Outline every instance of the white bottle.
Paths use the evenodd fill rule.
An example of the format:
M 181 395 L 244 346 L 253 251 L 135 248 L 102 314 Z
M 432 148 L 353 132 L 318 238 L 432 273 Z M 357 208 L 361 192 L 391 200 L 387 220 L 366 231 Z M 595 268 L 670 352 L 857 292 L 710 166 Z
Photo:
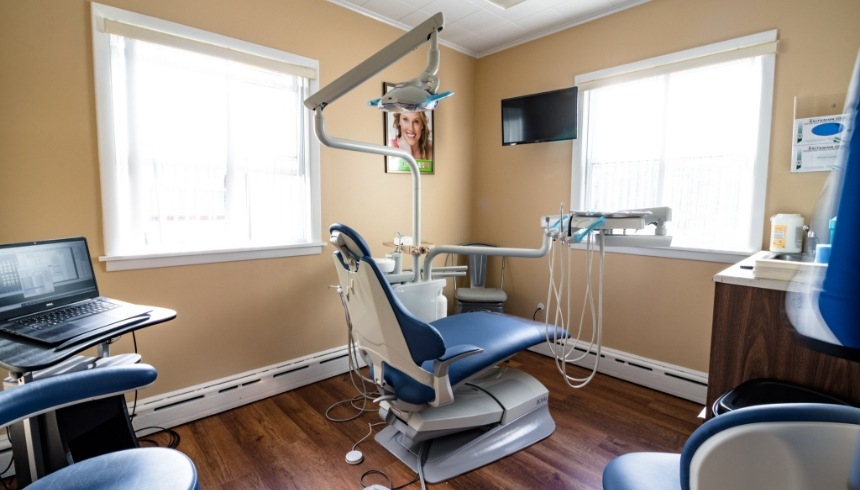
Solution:
M 771 217 L 771 228 L 770 251 L 774 252 L 789 253 L 800 253 L 802 249 L 804 220 L 802 215 L 798 214 L 778 214 Z

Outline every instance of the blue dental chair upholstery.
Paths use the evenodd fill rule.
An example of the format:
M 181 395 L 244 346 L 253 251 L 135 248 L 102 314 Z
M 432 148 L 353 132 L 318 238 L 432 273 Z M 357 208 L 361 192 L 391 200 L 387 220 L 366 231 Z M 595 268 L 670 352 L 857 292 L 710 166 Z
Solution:
M 83 490 L 108 489 L 199 489 L 196 469 L 191 460 L 179 451 L 165 448 L 147 447 L 117 451 L 74 462 L 31 483 L 27 488 L 36 490 L 43 489 Z M 0 426 L 4 426 L 75 404 L 122 394 L 151 384 L 158 374 L 153 367 L 145 364 L 133 364 L 101 367 L 49 377 L 4 390 L 0 394 Z
M 370 249 L 362 237 L 347 225 L 335 224 L 330 227 L 331 242 L 336 248 L 334 259 L 340 282 L 340 290 L 351 332 L 360 353 L 369 366 L 371 377 L 379 391 L 380 415 L 389 425 L 375 437 L 377 441 L 416 471 L 422 470 L 430 483 L 446 480 L 511 454 L 550 435 L 555 427 L 548 410 L 548 394 L 546 388 L 529 375 L 499 364 L 521 351 L 545 341 L 547 333 L 544 324 L 498 313 L 474 312 L 442 318 L 428 323 L 418 319 L 405 308 L 372 258 Z M 564 332 L 551 330 L 549 334 L 564 338 Z
M 680 454 L 645 452 L 625 454 L 611 461 L 603 471 L 603 486 L 605 490 L 745 489 L 758 490 L 847 489 L 856 457 L 855 450 L 860 432 L 860 409 L 844 405 L 793 403 L 752 406 L 732 411 L 708 420 L 691 435 Z

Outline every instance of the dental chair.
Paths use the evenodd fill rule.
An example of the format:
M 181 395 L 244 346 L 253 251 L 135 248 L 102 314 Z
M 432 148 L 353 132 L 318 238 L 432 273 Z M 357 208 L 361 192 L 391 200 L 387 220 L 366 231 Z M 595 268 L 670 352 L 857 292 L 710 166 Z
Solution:
M 431 483 L 443 481 L 493 462 L 546 438 L 554 431 L 555 424 L 548 411 L 548 391 L 540 382 L 523 372 L 499 365 L 517 353 L 545 340 L 545 325 L 515 317 L 487 312 L 475 312 L 447 317 L 427 323 L 416 318 L 402 305 L 376 264 L 364 239 L 347 225 L 335 224 L 330 227 L 331 242 L 336 248 L 334 259 L 349 327 L 359 353 L 368 364 L 370 376 L 379 392 L 380 417 L 389 425 L 375 436 L 376 441 Z M 564 336 L 563 332 L 549 331 L 550 335 Z
M 190 490 L 199 488 L 196 469 L 192 461 L 182 453 L 173 449 L 153 447 L 127 449 L 103 454 L 79 461 L 68 461 L 69 465 L 32 482 L 25 488 L 37 490 L 44 489 L 82 490 L 111 489 L 186 489 Z M 0 394 L 0 426 L 5 426 L 80 403 L 119 395 L 150 384 L 155 380 L 157 373 L 153 367 L 145 364 L 132 364 L 101 367 L 49 377 L 3 390 Z
M 616 458 L 607 465 L 603 474 L 603 489 L 608 490 L 728 489 L 737 490 L 803 490 L 814 489 L 818 490 L 858 488 L 860 464 L 856 451 L 860 425 L 860 409 L 845 405 L 800 403 L 751 406 L 732 411 L 708 420 L 691 435 L 680 454 L 647 452 L 629 453 Z

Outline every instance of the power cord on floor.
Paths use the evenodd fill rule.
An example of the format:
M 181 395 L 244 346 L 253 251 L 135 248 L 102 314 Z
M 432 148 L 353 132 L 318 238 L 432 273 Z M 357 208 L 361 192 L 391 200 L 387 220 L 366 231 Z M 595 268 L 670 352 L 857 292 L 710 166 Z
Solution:
M 417 481 L 421 480 L 421 488 L 426 489 L 423 474 L 423 463 L 426 459 L 426 454 L 423 454 L 425 446 L 429 451 L 429 443 L 423 443 L 418 456 L 419 471 L 413 479 L 398 486 L 393 486 L 391 479 L 384 471 L 373 469 L 365 471 L 360 477 L 359 482 L 363 488 L 370 488 L 373 490 L 383 488 L 387 490 L 398 490 L 406 487 Z M 353 464 L 360 463 L 363 457 L 357 449 L 358 445 L 369 438 L 373 432 L 373 428 L 379 425 L 387 425 L 386 422 L 368 423 L 369 429 L 368 433 L 354 444 L 351 452 L 347 454 L 348 462 L 351 453 L 359 453 L 359 454 L 352 457 L 360 457 L 361 459 Z M 378 484 L 366 484 L 365 479 L 372 475 L 381 475 L 387 482 L 387 486 Z
M 8 490 L 12 489 L 9 485 L 14 477 L 15 479 L 15 475 L 5 476 L 9 471 L 12 467 L 14 463 L 14 456 L 10 455 L 10 459 L 7 467 L 0 472 L 0 480 L 3 484 L 3 487 Z M 5 428 L 7 437 L 11 445 L 12 437 L 9 425 Z
M 398 486 L 392 486 L 393 484 L 389 476 L 384 472 L 380 470 L 368 470 L 360 476 L 360 483 L 363 489 L 364 488 L 382 487 L 389 490 L 399 490 L 404 488 L 419 480 L 418 476 L 403 484 Z M 368 484 L 365 482 L 365 478 L 371 475 L 381 475 L 387 482 L 387 486 L 378 484 Z
M 179 446 L 181 439 L 180 435 L 172 429 L 154 426 L 138 429 L 135 433 L 155 429 L 157 430 L 147 435 L 156 434 L 162 432 L 166 433 L 168 436 L 168 442 L 164 447 L 176 449 Z M 139 438 L 138 443 L 146 443 L 158 447 L 159 443 L 153 439 L 145 438 Z
M 379 425 L 385 425 L 385 422 L 378 422 L 374 423 L 368 423 L 368 432 L 365 436 L 360 439 L 352 446 L 352 450 L 357 450 L 358 445 L 365 441 L 371 436 L 373 432 L 373 428 Z
M 353 420 L 368 412 L 376 411 L 376 408 L 368 408 L 368 400 L 374 400 L 380 395 L 367 386 L 375 387 L 374 381 L 361 374 L 360 369 L 360 364 L 358 358 L 357 346 L 353 338 L 352 331 L 352 324 L 343 290 L 339 285 L 337 291 L 340 297 L 344 311 L 347 325 L 347 331 L 348 371 L 352 384 L 358 394 L 352 398 L 339 401 L 331 405 L 326 409 L 325 413 L 326 419 L 335 422 L 344 422 Z M 356 411 L 356 413 L 346 418 L 336 418 L 331 415 L 331 411 L 337 407 L 346 404 L 350 404 Z M 360 406 L 357 402 L 361 402 Z

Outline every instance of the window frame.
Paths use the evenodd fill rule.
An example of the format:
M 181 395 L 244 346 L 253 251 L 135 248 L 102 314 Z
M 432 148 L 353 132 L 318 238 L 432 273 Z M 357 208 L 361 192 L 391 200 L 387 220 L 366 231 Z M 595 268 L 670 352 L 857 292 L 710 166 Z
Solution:
M 764 32 L 694 48 L 576 76 L 575 84 L 580 87 L 577 107 L 584 108 L 586 94 L 590 89 L 630 80 L 738 59 L 762 56 L 762 95 L 759 110 L 759 129 L 756 164 L 753 174 L 753 205 L 749 234 L 749 251 L 733 251 L 694 249 L 675 247 L 611 247 L 611 252 L 639 255 L 730 263 L 734 263 L 761 249 L 761 243 L 765 220 L 765 208 L 773 107 L 776 50 L 778 43 L 776 30 Z M 584 209 L 587 190 L 587 175 L 584 113 L 581 108 L 578 115 L 578 126 L 584 130 L 573 143 L 571 182 L 571 203 L 574 209 Z
M 97 3 L 91 3 L 91 19 L 99 160 L 101 185 L 104 244 L 105 255 L 99 257 L 109 271 L 152 268 L 320 254 L 325 244 L 320 238 L 321 221 L 320 148 L 318 140 L 312 134 L 312 116 L 309 111 L 302 111 L 309 134 L 307 140 L 309 158 L 305 165 L 309 186 L 309 236 L 306 242 L 286 245 L 144 254 L 124 254 L 116 249 L 118 223 L 120 219 L 116 212 L 117 190 L 115 184 L 115 137 L 110 65 L 111 61 L 110 34 L 106 30 L 106 23 L 115 23 L 130 29 L 140 29 L 156 36 L 163 36 L 166 44 L 186 43 L 194 51 L 210 50 L 210 54 L 258 65 L 280 67 L 308 78 L 310 94 L 319 89 L 319 61 L 195 28 Z

